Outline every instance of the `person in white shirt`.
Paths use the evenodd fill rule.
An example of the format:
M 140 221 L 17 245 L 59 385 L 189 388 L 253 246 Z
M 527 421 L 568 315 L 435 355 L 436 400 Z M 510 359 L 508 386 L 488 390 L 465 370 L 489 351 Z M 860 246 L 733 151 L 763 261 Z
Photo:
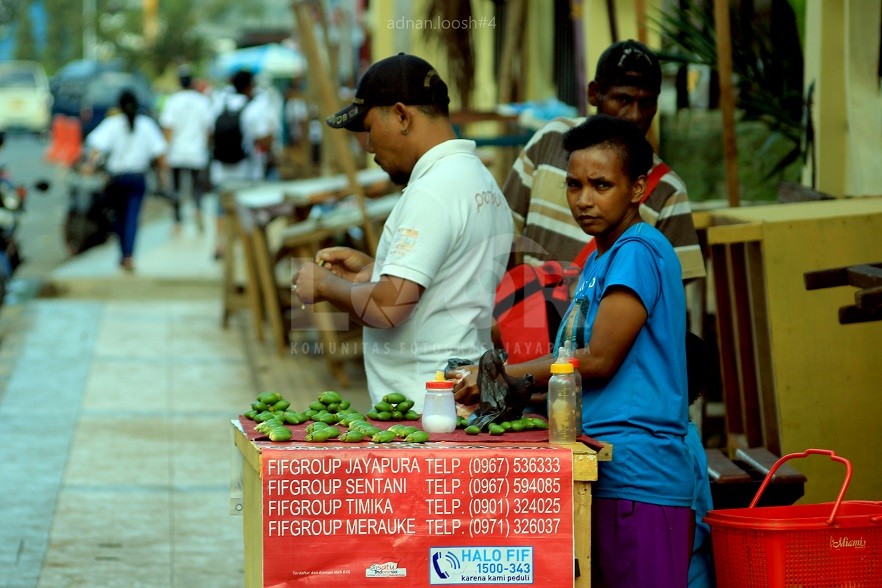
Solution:
M 175 223 L 178 227 L 181 222 L 181 211 L 182 181 L 185 176 L 189 178 L 189 184 L 195 209 L 194 217 L 200 230 L 202 229 L 201 198 L 205 191 L 206 176 L 209 159 L 208 141 L 212 130 L 213 119 L 210 100 L 206 96 L 192 88 L 192 76 L 188 66 L 180 66 L 178 73 L 181 90 L 169 96 L 165 103 L 159 121 L 169 145 L 167 161 L 171 170 L 172 186 L 172 202 Z
M 138 112 L 139 105 L 135 93 L 124 89 L 119 98 L 120 113 L 105 118 L 87 137 L 86 144 L 89 153 L 86 171 L 93 169 L 101 155 L 106 156 L 106 169 L 110 177 L 105 190 L 115 211 L 114 229 L 119 238 L 121 250 L 120 266 L 126 271 L 133 271 L 133 254 L 140 210 L 146 190 L 146 174 L 152 165 L 157 165 L 161 182 L 166 165 L 164 155 L 167 149 L 167 144 L 159 127 L 153 119 Z
M 242 138 L 243 159 L 233 162 L 223 162 L 218 160 L 218 137 L 213 137 L 215 148 L 210 170 L 212 184 L 218 192 L 222 192 L 230 186 L 251 182 L 256 182 L 265 178 L 267 162 L 270 158 L 275 138 L 280 126 L 280 115 L 269 95 L 255 90 L 253 73 L 243 69 L 232 76 L 231 81 L 232 89 L 227 88 L 218 92 L 215 98 L 213 108 L 213 125 L 226 111 L 241 112 L 239 119 Z M 217 239 L 215 257 L 220 258 L 225 237 L 226 225 L 223 213 L 219 206 L 217 218 Z
M 353 103 L 326 120 L 330 127 L 365 133 L 366 148 L 395 183 L 406 187 L 384 226 L 375 257 L 341 246 L 318 251 L 315 263 L 304 263 L 294 278 L 295 292 L 305 304 L 325 300 L 348 313 L 352 320 L 364 326 L 363 354 L 369 392 L 374 403 L 390 392 L 401 392 L 415 402 L 414 411 L 422 411 L 425 383 L 453 357 L 477 359 L 492 347 L 491 328 L 495 289 L 505 269 L 513 237 L 512 214 L 494 178 L 475 153 L 475 142 L 457 139 L 449 118 L 447 87 L 434 68 L 423 59 L 403 53 L 374 63 L 365 73 L 358 85 Z

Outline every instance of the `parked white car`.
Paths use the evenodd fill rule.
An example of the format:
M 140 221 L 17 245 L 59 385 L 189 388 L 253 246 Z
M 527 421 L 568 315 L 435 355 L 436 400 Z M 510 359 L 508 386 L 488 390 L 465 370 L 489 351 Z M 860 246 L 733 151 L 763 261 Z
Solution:
M 0 131 L 11 129 L 21 129 L 37 133 L 48 132 L 51 118 L 52 97 L 45 71 L 40 63 L 32 61 L 0 61 Z

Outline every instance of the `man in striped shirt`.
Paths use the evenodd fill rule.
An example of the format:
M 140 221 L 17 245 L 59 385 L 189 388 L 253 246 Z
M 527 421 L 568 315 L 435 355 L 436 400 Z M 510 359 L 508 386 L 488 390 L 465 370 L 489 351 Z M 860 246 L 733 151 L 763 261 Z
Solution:
M 562 145 L 562 135 L 585 119 L 556 118 L 536 133 L 518 157 L 502 188 L 513 212 L 516 234 L 520 235 L 516 245 L 525 262 L 536 264 L 549 260 L 572 261 L 592 238 L 575 223 L 567 203 L 565 181 L 568 157 Z M 645 46 L 633 40 L 616 42 L 604 51 L 598 62 L 595 78 L 588 85 L 588 101 L 601 113 L 629 120 L 647 133 L 657 111 L 662 75 L 657 56 Z M 682 179 L 665 166 L 656 154 L 653 167 L 658 183 L 639 209 L 643 220 L 659 229 L 673 245 L 680 261 L 684 280 L 703 277 L 705 273 L 704 261 L 691 215 L 692 211 Z

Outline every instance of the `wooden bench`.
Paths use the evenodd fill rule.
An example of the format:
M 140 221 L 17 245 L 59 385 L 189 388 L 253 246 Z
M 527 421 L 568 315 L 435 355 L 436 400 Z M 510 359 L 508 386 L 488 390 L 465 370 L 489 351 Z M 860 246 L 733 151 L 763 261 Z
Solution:
M 760 485 L 778 458 L 765 448 L 759 447 L 750 449 L 736 449 L 734 458 L 730 459 L 719 449 L 706 449 L 708 475 L 710 480 L 713 505 L 714 509 L 743 508 L 749 506 Z M 757 506 L 781 506 L 790 505 L 803 496 L 806 477 L 800 472 L 788 464 L 784 464 L 776 472 L 771 482 L 758 502 Z

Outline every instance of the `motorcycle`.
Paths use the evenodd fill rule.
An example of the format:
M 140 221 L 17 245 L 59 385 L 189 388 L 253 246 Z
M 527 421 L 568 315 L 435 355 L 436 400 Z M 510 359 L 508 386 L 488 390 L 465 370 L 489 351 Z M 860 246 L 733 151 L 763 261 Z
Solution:
M 28 193 L 28 187 L 14 184 L 8 171 L 4 165 L 0 165 L 0 306 L 4 301 L 9 281 L 15 271 L 24 261 L 16 237 L 16 233 L 21 215 L 25 212 L 25 204 Z M 34 183 L 33 187 L 43 193 L 51 187 L 45 180 L 40 180 Z
M 87 174 L 82 173 L 83 160 L 75 163 L 69 171 L 67 184 L 68 200 L 68 207 L 63 229 L 64 240 L 71 255 L 76 255 L 106 242 L 111 234 L 116 211 L 106 195 L 105 190 L 107 179 L 105 173 L 101 171 Z

